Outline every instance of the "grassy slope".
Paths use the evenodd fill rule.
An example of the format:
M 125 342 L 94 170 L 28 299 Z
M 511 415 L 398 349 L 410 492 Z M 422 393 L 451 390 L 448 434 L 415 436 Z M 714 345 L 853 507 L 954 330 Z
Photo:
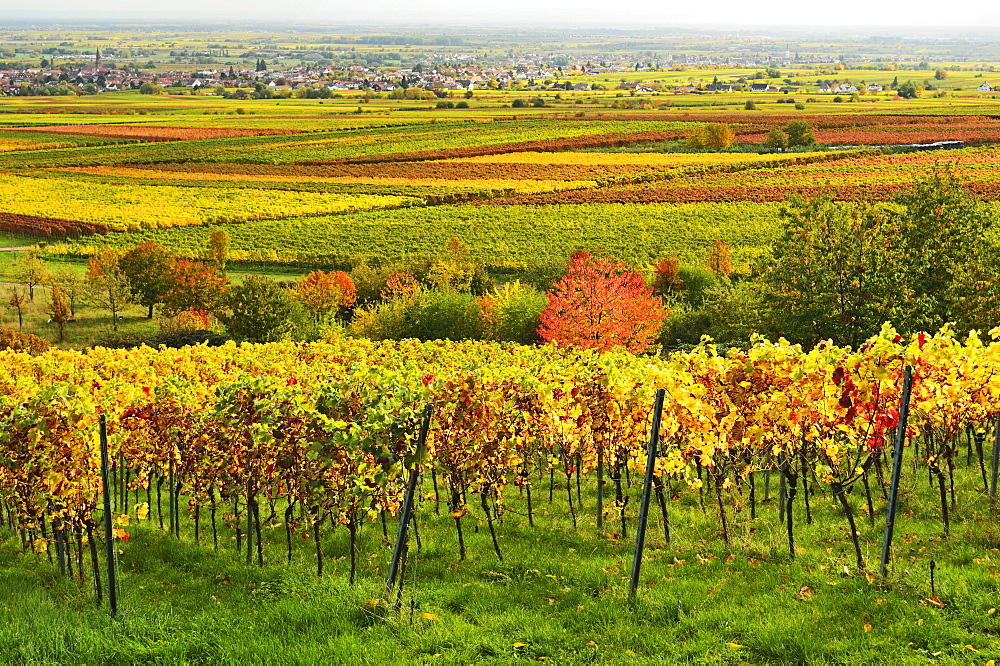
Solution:
M 529 527 L 516 494 L 500 530 L 504 561 L 497 561 L 484 525 L 474 535 L 471 516 L 465 520 L 470 557 L 459 563 L 452 519 L 435 515 L 430 487 L 420 510 L 422 549 L 410 565 L 402 615 L 371 601 L 385 596 L 383 582 L 390 553 L 377 523 L 362 530 L 357 585 L 347 585 L 347 534 L 343 527 L 324 537 L 326 574 L 316 579 L 312 542 L 297 536 L 292 565 L 283 564 L 283 528 L 267 529 L 266 567 L 247 566 L 235 552 L 231 530 L 221 529 L 222 550 L 213 553 L 209 536 L 198 546 L 186 521 L 180 543 L 152 527 L 130 527 L 132 540 L 120 546 L 123 576 L 120 623 L 95 608 L 91 591 L 59 576 L 43 556 L 17 554 L 9 531 L 0 553 L 0 660 L 10 663 L 260 663 L 497 663 L 544 660 L 557 663 L 928 663 L 982 663 L 1000 655 L 1000 619 L 996 614 L 998 533 L 995 524 L 983 515 L 984 495 L 974 489 L 979 474 L 965 470 L 963 460 L 959 476 L 959 521 L 944 541 L 925 474 L 906 473 L 892 576 L 886 584 L 856 572 L 844 519 L 828 499 L 813 498 L 814 525 L 806 525 L 800 497 L 796 512 L 798 557 L 790 562 L 774 501 L 762 506 L 758 520 L 751 522 L 747 509 L 733 517 L 733 545 L 721 543 L 715 509 L 700 510 L 692 493 L 672 505 L 674 548 L 664 547 L 661 525 L 652 520 L 638 603 L 627 604 L 627 578 L 632 542 L 596 536 L 592 518 L 582 515 L 578 532 L 571 527 L 558 483 L 554 503 L 537 503 L 536 527 Z M 880 529 L 861 518 L 868 565 L 877 566 Z M 928 567 L 932 558 L 937 565 L 936 593 L 946 607 L 931 606 Z M 584 514 L 594 507 L 585 482 Z

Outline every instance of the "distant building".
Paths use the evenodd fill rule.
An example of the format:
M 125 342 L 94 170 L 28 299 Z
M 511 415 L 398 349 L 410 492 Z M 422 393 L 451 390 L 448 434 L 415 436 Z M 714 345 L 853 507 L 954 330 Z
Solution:
M 989 82 L 985 82 L 978 87 L 977 86 L 977 90 L 987 92 L 992 91 L 992 87 L 990 83 Z

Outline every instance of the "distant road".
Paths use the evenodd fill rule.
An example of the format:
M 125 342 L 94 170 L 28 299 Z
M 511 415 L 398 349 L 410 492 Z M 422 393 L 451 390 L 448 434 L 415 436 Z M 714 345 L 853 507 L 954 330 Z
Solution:
M 30 250 L 34 248 L 34 246 L 24 246 L 20 247 L 0 247 L 0 252 L 14 252 L 25 251 Z

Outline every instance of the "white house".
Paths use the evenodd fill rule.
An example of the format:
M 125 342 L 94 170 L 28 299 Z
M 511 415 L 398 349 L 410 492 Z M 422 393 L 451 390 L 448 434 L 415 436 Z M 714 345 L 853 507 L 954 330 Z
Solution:
M 990 83 L 988 82 L 984 82 L 984 83 L 980 85 L 977 89 L 977 90 L 987 92 L 992 91 L 992 87 Z

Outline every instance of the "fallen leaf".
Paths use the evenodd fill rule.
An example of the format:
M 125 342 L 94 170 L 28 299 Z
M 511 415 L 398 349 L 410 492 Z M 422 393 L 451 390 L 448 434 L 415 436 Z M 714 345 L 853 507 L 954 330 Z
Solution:
M 382 599 L 376 598 L 374 599 L 369 599 L 366 604 L 369 608 L 373 609 L 377 607 L 380 603 Z
M 635 656 L 636 654 L 635 652 L 629 649 L 625 650 L 624 654 L 628 656 Z
M 936 596 L 931 597 L 927 598 L 920 601 L 921 605 L 933 606 L 939 608 L 944 608 L 945 604 Z
M 527 646 L 527 644 L 522 642 L 515 642 L 512 647 L 519 649 Z
M 923 625 L 925 620 L 923 618 L 919 618 L 917 622 L 918 626 L 922 626 Z
M 797 598 L 803 600 L 807 600 L 812 598 L 814 594 L 812 590 L 807 586 L 802 586 L 799 591 L 796 595 Z
M 596 649 L 597 645 L 596 642 L 592 641 L 588 641 L 586 645 L 589 647 L 595 647 Z
M 866 633 L 871 631 L 872 629 L 872 625 L 870 624 L 865 624 L 863 628 Z
M 975 652 L 980 652 L 971 645 L 966 644 L 964 647 L 969 650 Z
M 428 620 L 439 620 L 439 617 L 435 614 L 427 612 L 421 612 L 421 617 Z
M 727 642 L 725 645 L 730 648 L 735 649 L 739 649 L 744 647 L 745 646 L 734 642 Z

